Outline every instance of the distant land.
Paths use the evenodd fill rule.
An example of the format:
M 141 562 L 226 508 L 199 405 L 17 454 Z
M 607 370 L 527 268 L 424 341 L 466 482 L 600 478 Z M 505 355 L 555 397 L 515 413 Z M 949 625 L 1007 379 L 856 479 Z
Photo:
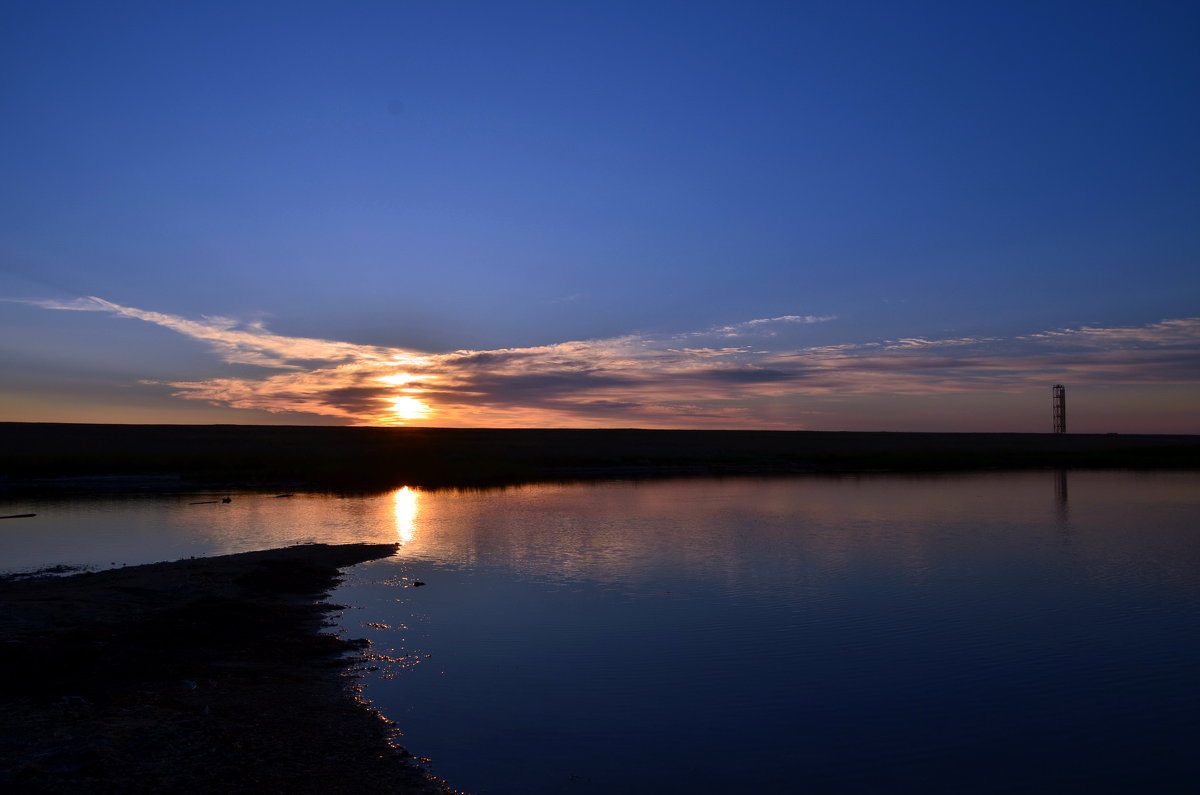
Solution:
M 11 492 L 49 488 L 85 490 L 224 488 L 287 488 L 370 492 L 408 485 L 429 489 L 510 485 L 531 482 L 663 477 L 888 472 L 945 472 L 1055 468 L 1200 468 L 1200 435 L 823 432 L 802 431 L 438 429 L 374 427 L 0 423 L 0 489 Z

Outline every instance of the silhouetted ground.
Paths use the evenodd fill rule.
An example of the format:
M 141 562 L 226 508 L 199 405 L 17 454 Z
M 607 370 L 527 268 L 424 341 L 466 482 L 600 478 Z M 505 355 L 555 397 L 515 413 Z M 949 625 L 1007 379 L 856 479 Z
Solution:
M 70 576 L 0 581 L 0 756 L 0 788 L 7 792 L 162 793 L 166 792 L 431 793 L 446 792 L 393 743 L 388 722 L 355 699 L 354 681 L 344 674 L 360 644 L 320 632 L 328 606 L 317 601 L 337 580 L 338 568 L 393 554 L 394 545 L 316 545 L 132 567 Z
M 320 488 L 369 491 L 409 485 L 427 488 L 504 485 L 542 481 L 704 475 L 998 470 L 1040 468 L 1200 468 L 1200 435 L 875 433 L 827 432 L 624 430 L 528 430 L 256 426 L 117 425 L 0 423 L 0 480 L 10 491 L 62 486 L 84 490 L 212 487 L 235 488 Z

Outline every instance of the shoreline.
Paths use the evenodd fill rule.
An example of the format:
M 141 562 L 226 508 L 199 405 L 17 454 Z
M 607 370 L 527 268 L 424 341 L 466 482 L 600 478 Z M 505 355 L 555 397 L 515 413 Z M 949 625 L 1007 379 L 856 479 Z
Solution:
M 339 608 L 324 601 L 343 567 L 389 556 L 397 549 L 391 544 L 310 545 L 144 565 L 57 577 L 10 578 L 0 582 L 0 660 L 8 674 L 0 684 L 0 784 L 6 791 L 125 793 L 181 791 L 322 793 L 340 791 L 432 794 L 451 792 L 396 744 L 393 725 L 358 699 L 356 681 L 346 669 L 363 661 L 358 654 L 367 643 L 325 633 L 327 613 Z

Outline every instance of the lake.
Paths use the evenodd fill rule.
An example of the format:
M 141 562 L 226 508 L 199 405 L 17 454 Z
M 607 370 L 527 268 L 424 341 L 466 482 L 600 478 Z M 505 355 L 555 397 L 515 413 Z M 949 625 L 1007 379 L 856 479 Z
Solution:
M 404 731 L 403 743 L 453 785 L 475 793 L 746 792 L 1174 792 L 1192 787 L 1200 710 L 1200 472 L 1033 472 L 952 476 L 727 479 L 549 485 L 471 492 L 399 490 L 379 497 L 237 494 L 225 505 L 216 494 L 1 501 L 0 514 L 36 512 L 38 517 L 0 523 L 0 559 L 7 570 L 70 563 L 104 567 L 317 541 L 402 541 L 398 556 L 356 567 L 331 598 L 350 607 L 339 620 L 342 631 L 374 642 L 364 695 Z

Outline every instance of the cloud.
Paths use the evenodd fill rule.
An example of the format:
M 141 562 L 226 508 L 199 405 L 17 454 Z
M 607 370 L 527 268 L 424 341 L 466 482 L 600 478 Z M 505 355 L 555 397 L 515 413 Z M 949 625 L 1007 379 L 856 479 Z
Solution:
M 755 319 L 721 327 L 717 330 L 723 332 L 732 332 L 777 324 L 809 324 L 826 322 L 836 319 L 837 316 L 789 315 L 775 317 Z
M 915 338 L 904 338 L 883 343 L 882 347 L 892 350 L 907 349 L 920 349 L 975 345 L 990 342 L 997 342 L 1001 340 L 992 337 L 984 338 L 968 337 L 937 340 L 930 340 L 925 338 L 917 337 Z
M 793 371 L 746 366 L 741 368 L 717 369 L 702 370 L 697 373 L 700 378 L 729 383 L 748 384 L 763 383 L 794 380 L 802 376 L 797 372 Z
M 197 320 L 126 307 L 96 297 L 66 302 L 26 302 L 49 309 L 102 312 L 157 324 L 206 344 L 226 363 L 259 367 L 257 373 L 197 381 L 168 382 L 177 397 L 231 407 L 338 417 L 351 424 L 406 424 L 493 426 L 796 427 L 795 417 L 805 413 L 804 399 L 856 395 L 1018 391 L 1059 381 L 1081 384 L 1200 383 L 1200 318 L 1173 319 L 1138 327 L 1058 329 L 1012 337 L 910 338 L 862 343 L 758 350 L 747 346 L 678 346 L 680 339 L 731 336 L 784 325 L 807 325 L 831 318 L 795 315 L 760 319 L 661 338 L 634 334 L 608 339 L 572 341 L 534 347 L 437 353 L 273 334 L 264 325 L 211 316 Z M 790 409 L 759 414 L 764 401 L 785 402 Z
M 164 327 L 211 345 L 225 362 L 283 369 L 300 369 L 311 362 L 369 362 L 398 361 L 413 355 L 411 351 L 308 338 L 283 336 L 269 333 L 261 322 L 241 323 L 235 320 L 216 316 L 203 317 L 199 320 L 191 320 L 167 314 L 122 306 L 96 297 L 87 297 L 66 301 L 28 301 L 24 302 L 41 308 L 75 311 L 97 311 L 148 322 Z
M 813 315 L 786 315 L 775 317 L 754 319 L 710 328 L 705 330 L 684 333 L 676 336 L 677 339 L 708 336 L 728 338 L 751 335 L 758 336 L 775 336 L 779 333 L 776 327 L 790 325 L 804 325 L 828 322 L 837 319 L 834 315 L 817 316 Z

